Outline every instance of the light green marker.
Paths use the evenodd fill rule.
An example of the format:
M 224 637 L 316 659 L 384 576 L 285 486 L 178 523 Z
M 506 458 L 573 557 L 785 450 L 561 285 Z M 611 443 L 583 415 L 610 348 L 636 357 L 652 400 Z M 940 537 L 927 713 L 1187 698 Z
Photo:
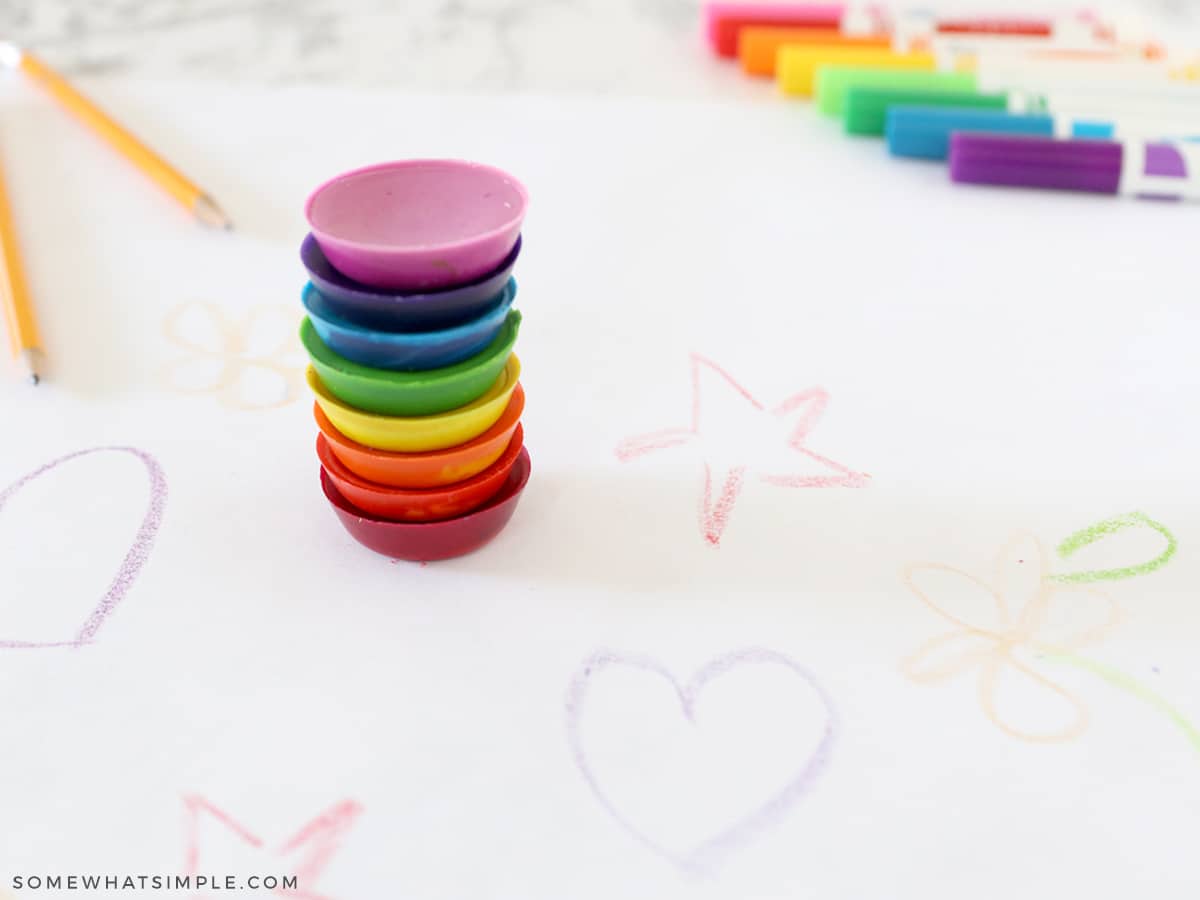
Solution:
M 977 93 L 977 78 L 972 72 L 938 72 L 922 70 L 905 70 L 833 65 L 819 66 L 816 75 L 816 99 L 818 108 L 823 114 L 834 117 L 842 117 L 848 92 L 853 88 L 891 89 L 930 92 Z

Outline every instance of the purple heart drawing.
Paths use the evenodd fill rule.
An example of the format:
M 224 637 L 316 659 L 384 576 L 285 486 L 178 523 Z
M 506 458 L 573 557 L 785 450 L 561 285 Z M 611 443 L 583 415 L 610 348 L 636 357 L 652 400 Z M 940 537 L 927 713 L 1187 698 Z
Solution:
M 650 658 L 606 652 L 596 653 L 586 660 L 571 681 L 566 700 L 566 724 L 572 756 L 587 785 L 606 812 L 635 840 L 684 869 L 699 872 L 711 870 L 722 856 L 742 846 L 764 830 L 780 821 L 802 798 L 826 768 L 836 732 L 836 714 L 830 698 L 814 677 L 795 661 L 779 653 L 764 649 L 746 649 L 715 658 L 704 665 L 685 683 L 681 683 L 661 664 Z M 674 852 L 644 833 L 617 808 L 597 779 L 584 751 L 580 735 L 581 716 L 592 680 L 604 670 L 619 666 L 639 670 L 668 682 L 677 696 L 681 710 L 688 722 L 695 723 L 695 708 L 700 695 L 708 684 L 738 667 L 763 664 L 783 666 L 813 690 L 823 705 L 826 716 L 824 729 L 817 746 L 806 758 L 798 760 L 796 770 L 768 799 L 753 811 L 685 852 Z
M 167 484 L 162 468 L 151 455 L 135 448 L 120 446 L 107 446 L 78 451 L 58 458 L 25 475 L 0 492 L 0 513 L 8 500 L 26 485 L 63 464 L 90 454 L 107 452 L 126 453 L 136 457 L 146 466 L 150 484 L 148 503 L 142 522 L 132 543 L 106 590 L 72 639 L 60 642 L 36 642 L 0 639 L 0 649 L 30 649 L 60 647 L 78 647 L 91 643 L 107 618 L 121 601 L 136 579 L 148 557 L 160 526 L 167 495 Z

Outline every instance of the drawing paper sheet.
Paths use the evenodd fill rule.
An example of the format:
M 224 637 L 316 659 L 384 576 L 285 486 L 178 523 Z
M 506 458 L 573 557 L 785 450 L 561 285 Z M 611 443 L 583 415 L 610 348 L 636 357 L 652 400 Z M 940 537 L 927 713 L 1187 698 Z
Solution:
M 218 196 L 239 224 L 234 234 L 205 232 L 40 95 L 6 84 L 0 141 L 53 371 L 38 390 L 4 382 L 0 493 L 0 714 L 0 875 L 111 874 L 299 875 L 302 896 L 336 899 L 832 898 L 1195 897 L 1200 826 L 1200 626 L 1194 276 L 1196 209 L 1093 197 L 952 187 L 942 166 L 891 161 L 878 141 L 848 140 L 808 107 L 757 94 L 726 102 L 441 98 L 101 82 L 84 86 Z M 463 559 L 424 566 L 380 558 L 350 540 L 323 499 L 298 341 L 302 200 L 331 174 L 382 159 L 443 155 L 485 160 L 521 177 L 533 196 L 517 276 L 531 481 L 510 526 L 490 547 Z

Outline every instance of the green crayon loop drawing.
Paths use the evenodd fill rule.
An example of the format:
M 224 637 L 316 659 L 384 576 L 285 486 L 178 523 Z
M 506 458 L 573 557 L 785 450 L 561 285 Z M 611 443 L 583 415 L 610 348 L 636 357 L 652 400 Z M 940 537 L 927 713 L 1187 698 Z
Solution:
M 1167 528 L 1140 512 L 1134 512 L 1100 522 L 1074 533 L 1062 541 L 1057 548 L 1058 556 L 1065 560 L 1078 551 L 1122 530 L 1133 527 L 1146 527 L 1158 532 L 1166 539 L 1166 547 L 1160 555 L 1144 563 L 1116 568 L 1055 575 L 1049 576 L 1056 582 L 1077 584 L 1101 581 L 1114 581 L 1151 573 L 1166 564 L 1176 552 L 1178 542 Z

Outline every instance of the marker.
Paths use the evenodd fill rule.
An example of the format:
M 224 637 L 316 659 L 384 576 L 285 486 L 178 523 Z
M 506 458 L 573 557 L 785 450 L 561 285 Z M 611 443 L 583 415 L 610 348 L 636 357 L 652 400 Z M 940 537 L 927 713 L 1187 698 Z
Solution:
M 939 72 L 920 70 L 894 70 L 870 67 L 837 65 L 822 65 L 817 69 L 815 93 L 818 109 L 827 116 L 839 116 L 843 115 L 847 94 L 855 88 L 872 88 L 907 91 L 968 93 L 977 91 L 977 77 L 971 72 Z
M 1032 53 L 1050 54 L 1055 58 L 1115 57 L 1130 58 L 1144 52 L 1141 46 L 1122 49 L 1103 43 L 1082 29 L 1071 42 L 1060 32 L 1052 37 L 1041 35 L 1030 36 L 1019 30 L 1005 30 L 970 32 L 954 28 L 944 33 L 930 33 L 926 25 L 918 32 L 848 31 L 845 17 L 839 29 L 824 28 L 746 25 L 739 29 L 737 39 L 737 55 L 745 73 L 757 76 L 773 76 L 776 72 L 778 51 L 785 46 L 827 46 L 866 47 L 899 53 L 931 52 L 940 59 L 947 60 L 983 53 L 1002 53 L 1013 55 Z M 1022 23 L 1019 19 L 1012 28 L 1019 29 Z M 881 21 L 876 19 L 874 25 L 880 27 Z M 949 61 L 944 67 L 954 67 Z
M 1159 120 L 1149 118 L 1129 117 L 1116 120 L 1109 120 L 1086 117 L 1056 117 L 1056 135 L 1086 138 L 1121 140 L 1134 138 L 1173 141 L 1200 141 L 1200 118 L 1184 123 L 1179 121 Z
M 912 105 L 891 105 L 887 108 L 884 132 L 890 154 L 895 156 L 942 160 L 947 159 L 951 134 L 958 131 L 1106 139 L 1140 138 L 1144 139 L 1187 140 L 1200 133 L 1200 114 L 1189 118 L 1159 118 L 1131 115 L 1116 117 L 1064 111 L 1053 112 L 1032 102 L 1024 112 L 1013 111 L 1012 98 L 1008 98 L 1008 110 L 939 106 L 929 103 L 929 96 Z
M 1054 67 L 1044 80 L 1019 75 L 1020 65 L 1011 68 L 991 66 L 984 60 L 963 60 L 957 68 L 940 66 L 933 70 L 917 67 L 878 66 L 872 63 L 846 63 L 832 59 L 819 63 L 814 80 L 814 92 L 820 97 L 822 81 L 828 81 L 827 90 L 840 91 L 856 86 L 910 88 L 914 86 L 914 72 L 920 72 L 917 80 L 933 75 L 927 83 L 933 91 L 954 83 L 954 77 L 969 73 L 980 91 L 1040 97 L 1053 97 L 1095 110 L 1117 105 L 1139 110 L 1147 108 L 1200 108 L 1200 83 L 1159 81 L 1154 80 L 1164 69 L 1145 63 L 1137 63 L 1133 71 L 1149 69 L 1144 80 L 1112 81 L 1069 78 L 1055 79 L 1053 72 L 1070 72 L 1070 67 Z M 842 98 L 834 97 L 832 109 L 840 110 Z M 821 76 L 827 70 L 839 70 L 837 75 Z M 1037 61 L 1025 68 L 1036 74 Z M 811 48 L 815 55 L 832 48 Z M 787 47 L 780 54 L 788 54 Z
M 883 134 L 887 106 L 899 103 L 923 106 L 981 106 L 1018 113 L 1051 111 L 1085 116 L 1102 121 L 1137 119 L 1178 124 L 1200 121 L 1200 86 L 1189 86 L 1171 94 L 1147 88 L 1132 101 L 1125 100 L 1125 95 L 1096 89 L 1089 91 L 1057 91 L 1048 95 L 1037 91 L 985 89 L 976 72 L 933 72 L 921 70 L 898 70 L 822 64 L 817 70 L 816 91 L 818 108 L 827 115 L 845 117 L 849 97 L 857 91 L 862 93 L 855 102 L 854 124 L 849 133 Z M 952 93 L 963 94 L 977 93 L 990 97 L 982 101 L 966 98 L 956 104 L 944 95 Z M 1161 132 L 1156 136 L 1165 136 L 1177 132 Z
M 1176 200 L 1200 200 L 1200 144 L 1134 141 L 1121 142 L 1084 139 L 1069 139 L 960 132 L 951 135 L 949 165 L 951 180 L 963 183 L 1036 188 L 1131 196 L 1141 199 Z
M 1055 28 L 1053 20 L 1013 17 L 1015 18 L 990 18 L 948 19 L 939 21 L 936 25 L 936 32 L 943 34 L 991 34 L 1048 37 L 1054 36 Z
M 738 56 L 744 73 L 756 76 L 771 77 L 775 75 L 778 50 L 783 46 L 835 46 L 872 48 L 888 50 L 891 46 L 891 37 L 885 34 L 846 34 L 839 30 L 786 27 L 746 27 L 741 30 L 738 42 Z
M 783 93 L 794 96 L 810 96 L 814 93 L 819 69 L 828 66 L 847 66 L 895 71 L 913 70 L 974 73 L 981 89 L 987 91 L 1011 90 L 1096 92 L 1110 90 L 1130 91 L 1139 86 L 1143 94 L 1159 89 L 1200 91 L 1200 66 L 1132 58 L 1117 54 L 1054 55 L 1032 54 L 1008 56 L 984 53 L 944 56 L 928 51 L 897 52 L 868 47 L 792 46 L 784 44 L 777 52 L 776 75 Z
M 895 156 L 926 159 L 944 160 L 948 157 L 951 135 L 956 132 L 965 131 L 999 134 L 1018 134 L 1051 137 L 1056 133 L 1054 117 L 1044 113 L 1017 114 L 999 110 L 935 107 L 924 105 L 908 106 L 892 106 L 887 110 L 885 132 L 889 152 Z
M 1013 91 L 1012 94 L 1039 98 L 1047 107 L 1061 111 L 1067 110 L 1103 116 L 1120 116 L 1129 115 L 1168 118 L 1200 119 L 1200 85 L 1166 85 L 1157 87 L 1112 85 L 1101 88 L 1069 89 L 1052 88 L 1044 91 Z
M 771 26 L 839 30 L 848 8 L 840 3 L 811 4 L 803 3 L 774 4 L 761 2 L 753 3 L 708 2 L 704 9 L 707 37 L 713 52 L 720 57 L 735 58 L 738 52 L 738 35 L 743 28 L 754 26 Z
M 847 134 L 870 136 L 884 135 L 889 118 L 889 110 L 896 107 L 928 109 L 946 107 L 962 112 L 970 113 L 978 110 L 995 111 L 1008 114 L 1009 97 L 1003 93 L 980 93 L 969 90 L 911 90 L 854 86 L 847 92 L 842 116 L 844 129 Z
M 1098 59 L 1076 59 L 1039 56 L 1012 57 L 986 54 L 973 57 L 963 57 L 954 64 L 960 68 L 969 68 L 975 72 L 983 89 L 1046 91 L 1055 90 L 1098 90 L 1111 88 L 1127 90 L 1134 85 L 1149 89 L 1196 82 L 1200 77 L 1200 66 L 1163 61 L 1121 58 Z
M 1052 41 L 1057 45 L 1084 40 L 1095 43 L 1113 43 L 1117 37 L 1116 30 L 1108 24 L 1098 21 L 1091 12 L 1068 16 L 970 16 L 938 18 L 932 12 L 905 12 L 897 18 L 896 32 L 907 34 L 929 34 L 935 36 L 978 38 L 1015 41 L 1024 40 Z
M 959 60 L 973 60 L 980 57 L 996 57 L 1019 60 L 1034 58 L 1061 61 L 1127 61 L 1152 58 L 1144 55 L 1141 47 L 1120 48 L 1087 40 L 1069 44 L 1058 41 L 988 36 L 962 37 L 931 36 L 914 38 L 903 43 L 897 39 L 892 48 L 898 51 L 906 49 L 932 52 L 938 57 L 940 67 L 954 68 L 960 65 Z
M 872 48 L 848 47 L 810 47 L 785 45 L 778 50 L 776 77 L 781 90 L 785 95 L 810 97 L 814 94 L 818 69 L 827 66 L 848 66 L 889 70 L 914 70 L 934 71 L 938 62 L 932 54 L 924 52 L 900 53 Z

